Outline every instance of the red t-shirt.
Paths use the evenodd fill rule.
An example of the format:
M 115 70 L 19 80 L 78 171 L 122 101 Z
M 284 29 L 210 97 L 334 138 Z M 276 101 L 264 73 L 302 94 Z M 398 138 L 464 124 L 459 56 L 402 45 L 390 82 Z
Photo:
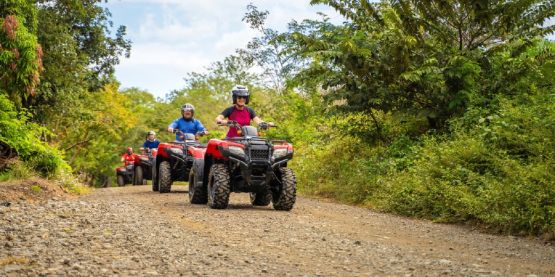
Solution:
M 242 110 L 237 109 L 235 105 L 225 109 L 221 114 L 230 120 L 236 121 L 242 126 L 250 125 L 252 119 L 256 118 L 256 115 L 253 109 L 249 107 L 245 106 Z M 229 138 L 238 137 L 239 135 L 235 127 L 230 127 L 226 137 Z
M 129 165 L 132 161 L 133 163 L 135 159 L 135 154 L 129 154 L 125 153 L 122 157 L 124 161 L 125 166 Z

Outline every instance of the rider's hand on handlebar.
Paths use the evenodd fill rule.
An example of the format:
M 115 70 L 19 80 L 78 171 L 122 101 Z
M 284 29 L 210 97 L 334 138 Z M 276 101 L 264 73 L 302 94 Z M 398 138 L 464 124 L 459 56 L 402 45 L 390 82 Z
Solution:
M 174 129 L 172 128 L 168 128 L 167 131 L 171 133 L 174 133 Z
M 224 119 L 225 120 L 217 120 L 216 124 L 217 123 L 219 125 L 225 125 L 229 122 L 228 121 Z

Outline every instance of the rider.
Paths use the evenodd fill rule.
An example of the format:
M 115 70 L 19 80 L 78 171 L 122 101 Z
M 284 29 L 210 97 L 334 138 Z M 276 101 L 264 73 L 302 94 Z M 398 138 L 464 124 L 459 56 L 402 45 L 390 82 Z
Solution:
M 226 124 L 230 120 L 236 121 L 242 126 L 250 125 L 252 120 L 259 125 L 264 121 L 257 116 L 254 110 L 245 105 L 249 103 L 250 93 L 246 86 L 237 85 L 233 87 L 231 92 L 232 94 L 233 106 L 226 108 L 221 114 L 217 116 L 216 121 L 217 124 Z M 231 138 L 240 136 L 237 129 L 231 126 L 225 138 Z M 268 123 L 268 125 L 273 125 L 272 123 Z M 229 120 L 224 119 L 226 118 Z
M 127 149 L 126 153 L 123 154 L 121 158 L 121 161 L 124 162 L 125 166 L 129 165 L 130 163 L 134 162 L 135 158 L 132 147 L 127 147 Z
M 181 107 L 181 111 L 182 117 L 177 119 L 171 123 L 168 127 L 168 131 L 173 133 L 175 129 L 179 130 L 184 133 L 188 133 L 196 135 L 199 133 L 207 134 L 208 133 L 206 129 L 200 121 L 194 118 L 194 111 L 195 109 L 193 105 L 188 102 Z M 182 141 L 180 134 L 176 134 L 176 141 Z
M 156 134 L 155 132 L 151 130 L 147 133 L 147 137 L 143 145 L 143 148 L 146 149 L 151 149 L 158 148 L 158 146 L 160 143 L 160 141 L 155 138 Z

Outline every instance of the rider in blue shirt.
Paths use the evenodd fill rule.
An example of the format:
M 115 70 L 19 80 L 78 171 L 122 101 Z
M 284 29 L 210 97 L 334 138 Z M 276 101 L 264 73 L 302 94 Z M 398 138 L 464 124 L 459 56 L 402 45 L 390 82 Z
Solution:
M 160 143 L 160 141 L 155 138 L 156 134 L 154 131 L 150 131 L 147 133 L 147 137 L 143 145 L 143 148 L 146 149 L 151 149 L 158 148 L 158 146 Z
M 202 133 L 206 134 L 208 133 L 206 129 L 200 121 L 194 118 L 194 105 L 187 103 L 181 107 L 182 117 L 172 122 L 168 127 L 168 131 L 173 133 L 174 129 L 180 130 L 184 133 L 188 133 L 192 134 L 197 135 L 197 133 Z M 176 134 L 176 141 L 182 141 L 180 134 Z

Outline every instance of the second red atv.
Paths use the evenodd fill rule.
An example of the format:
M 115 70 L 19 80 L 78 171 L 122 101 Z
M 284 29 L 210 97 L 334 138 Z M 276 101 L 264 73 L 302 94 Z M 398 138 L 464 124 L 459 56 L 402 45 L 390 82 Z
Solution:
M 189 181 L 189 175 L 195 159 L 198 159 L 203 157 L 206 150 L 206 147 L 199 143 L 195 135 L 183 133 L 178 130 L 175 131 L 182 136 L 183 141 L 177 141 L 166 143 L 160 143 L 156 152 L 152 159 L 152 175 L 153 191 L 158 191 L 161 193 L 167 193 L 171 191 L 171 187 L 174 181 Z M 197 136 L 203 135 L 203 133 L 198 133 Z
M 260 137 L 257 128 L 250 126 L 240 126 L 236 121 L 229 121 L 226 125 L 237 128 L 241 136 L 227 140 L 211 139 L 208 143 L 204 159 L 195 159 L 189 178 L 189 191 L 191 203 L 196 204 L 208 203 L 211 208 L 220 209 L 228 208 L 230 192 L 246 192 L 250 193 L 252 204 L 256 206 L 268 206 L 272 201 L 274 209 L 290 211 L 296 202 L 296 180 L 293 170 L 287 167 L 287 163 L 293 158 L 293 145 L 285 141 L 271 140 Z M 259 125 L 262 130 L 273 126 L 264 123 Z

